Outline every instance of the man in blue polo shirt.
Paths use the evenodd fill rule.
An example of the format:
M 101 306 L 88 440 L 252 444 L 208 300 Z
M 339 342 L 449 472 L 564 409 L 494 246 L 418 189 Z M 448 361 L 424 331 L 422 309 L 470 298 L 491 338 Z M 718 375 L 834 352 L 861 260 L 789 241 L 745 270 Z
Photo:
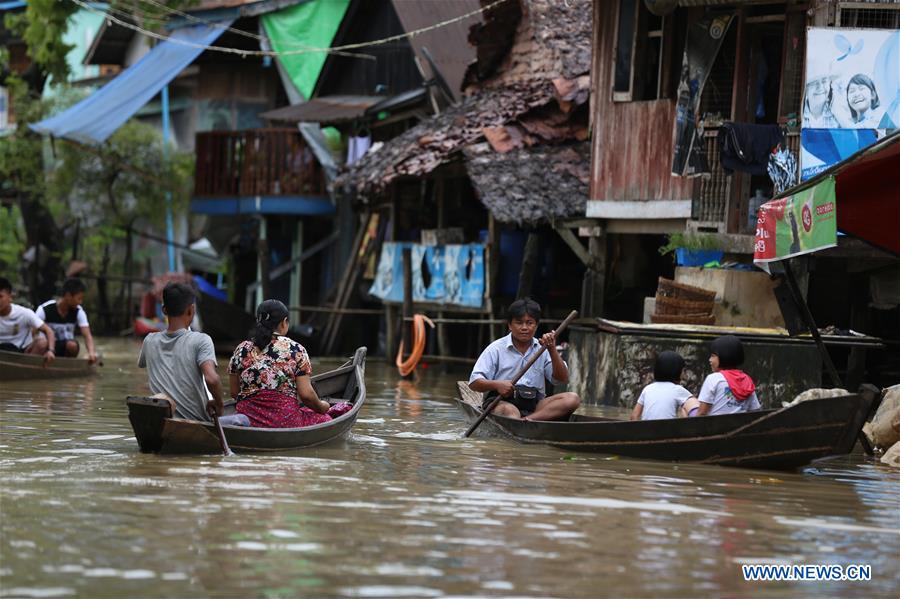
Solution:
M 530 420 L 562 420 L 567 418 L 580 406 L 580 399 L 575 393 L 567 392 L 545 397 L 545 378 L 560 384 L 568 383 L 568 368 L 556 349 L 555 330 L 545 334 L 539 340 L 534 337 L 541 317 L 541 309 L 538 303 L 528 298 L 513 301 L 508 310 L 509 335 L 492 342 L 479 357 L 469 379 L 469 387 L 474 391 L 485 393 L 483 409 L 499 394 L 503 399 L 495 408 L 493 413 L 511 418 L 520 418 Z M 514 386 L 511 380 L 542 345 L 547 349 Z

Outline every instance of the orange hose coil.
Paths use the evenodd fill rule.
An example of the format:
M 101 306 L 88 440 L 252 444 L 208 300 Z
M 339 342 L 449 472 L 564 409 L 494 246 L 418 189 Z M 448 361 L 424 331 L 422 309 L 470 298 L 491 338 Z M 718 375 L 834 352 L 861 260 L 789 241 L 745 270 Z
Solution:
M 412 351 L 405 361 L 403 360 L 404 346 L 402 341 L 401 341 L 395 363 L 401 376 L 405 377 L 413 373 L 424 353 L 427 337 L 425 325 L 427 323 L 431 328 L 435 327 L 433 321 L 423 314 L 415 314 L 413 318 L 413 328 Z

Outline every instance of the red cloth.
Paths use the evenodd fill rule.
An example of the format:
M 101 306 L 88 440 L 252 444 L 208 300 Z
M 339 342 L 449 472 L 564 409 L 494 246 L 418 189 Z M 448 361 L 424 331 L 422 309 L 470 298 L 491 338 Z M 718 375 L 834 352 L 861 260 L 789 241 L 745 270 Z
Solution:
M 755 392 L 755 385 L 751 377 L 741 370 L 734 369 L 718 371 L 724 376 L 729 387 L 736 400 L 741 401 L 745 400 Z
M 299 405 L 297 398 L 273 390 L 260 390 L 237 403 L 236 412 L 247 416 L 250 421 L 251 426 L 267 428 L 301 428 L 327 422 L 349 411 L 352 406 L 348 403 L 344 402 L 333 405 L 327 414 L 320 414 L 307 407 Z

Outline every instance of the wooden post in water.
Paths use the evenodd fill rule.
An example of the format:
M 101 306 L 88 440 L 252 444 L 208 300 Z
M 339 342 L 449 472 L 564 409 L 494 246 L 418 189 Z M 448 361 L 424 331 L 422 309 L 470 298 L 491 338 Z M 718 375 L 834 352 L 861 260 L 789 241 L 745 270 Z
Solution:
M 516 298 L 520 299 L 531 296 L 533 289 L 533 285 L 536 274 L 539 268 L 539 261 L 541 257 L 540 250 L 540 233 L 533 231 L 528 235 L 523 253 L 523 257 L 520 271 L 519 284 Z
M 833 362 L 822 339 L 816 324 L 805 300 L 798 284 L 789 259 L 783 261 L 783 265 L 787 281 L 793 294 L 794 298 L 803 320 L 815 342 L 832 383 L 837 388 L 844 387 Z
M 388 303 L 384 303 L 383 309 L 384 313 L 385 341 L 385 350 L 388 363 L 395 357 L 398 345 L 396 339 L 397 327 L 394 307 Z
M 411 248 L 405 247 L 402 251 L 403 279 L 403 303 L 401 324 L 403 347 L 404 351 L 408 353 L 412 351 L 412 323 L 407 320 L 413 316 L 412 266 L 412 261 Z M 412 379 L 415 372 L 411 372 L 405 379 Z
M 811 312 L 803 296 L 792 267 L 790 258 L 782 262 L 787 281 L 803 320 L 815 342 L 833 385 L 837 388 L 843 388 L 843 383 L 820 334 Z M 867 455 L 873 455 L 874 451 L 864 432 L 860 431 L 857 438 Z
M 603 315 L 605 286 L 606 256 L 606 235 L 598 226 L 589 238 L 588 245 L 588 250 L 591 257 L 591 264 L 587 265 L 583 281 L 581 316 L 601 317 Z
M 498 294 L 498 278 L 500 259 L 500 229 L 492 213 L 488 214 L 488 237 L 485 273 L 485 309 L 489 319 L 494 319 L 497 315 L 494 299 Z M 501 337 L 502 328 L 498 325 L 492 323 L 489 327 L 491 340 Z
M 437 229 L 442 230 L 445 226 L 445 196 L 446 192 L 444 179 L 438 177 L 434 183 L 434 192 L 437 209 Z M 441 310 L 436 313 L 439 320 L 437 327 L 437 339 L 438 355 L 444 357 L 449 355 L 449 341 L 447 333 L 447 328 L 443 321 L 445 316 L 445 312 Z M 446 370 L 446 364 L 442 367 Z
M 270 268 L 270 261 L 268 244 L 267 239 L 267 223 L 265 215 L 260 215 L 259 223 L 257 249 L 258 255 L 258 268 L 259 286 L 257 289 L 257 305 L 263 301 L 271 297 L 270 292 L 271 287 L 269 278 Z

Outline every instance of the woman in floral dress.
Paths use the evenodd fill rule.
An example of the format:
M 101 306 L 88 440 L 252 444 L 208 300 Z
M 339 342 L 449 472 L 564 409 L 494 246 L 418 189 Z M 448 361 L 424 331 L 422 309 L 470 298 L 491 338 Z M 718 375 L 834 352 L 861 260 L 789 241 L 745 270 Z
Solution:
M 333 406 L 319 398 L 311 383 L 310 377 L 312 369 L 307 352 L 303 346 L 285 336 L 289 326 L 287 307 L 279 300 L 266 300 L 259 305 L 256 314 L 257 323 L 251 333 L 250 339 L 237 346 L 228 366 L 231 394 L 237 401 L 236 412 L 245 415 L 253 427 L 277 428 L 297 428 L 326 422 L 350 410 L 350 404 L 342 402 Z

